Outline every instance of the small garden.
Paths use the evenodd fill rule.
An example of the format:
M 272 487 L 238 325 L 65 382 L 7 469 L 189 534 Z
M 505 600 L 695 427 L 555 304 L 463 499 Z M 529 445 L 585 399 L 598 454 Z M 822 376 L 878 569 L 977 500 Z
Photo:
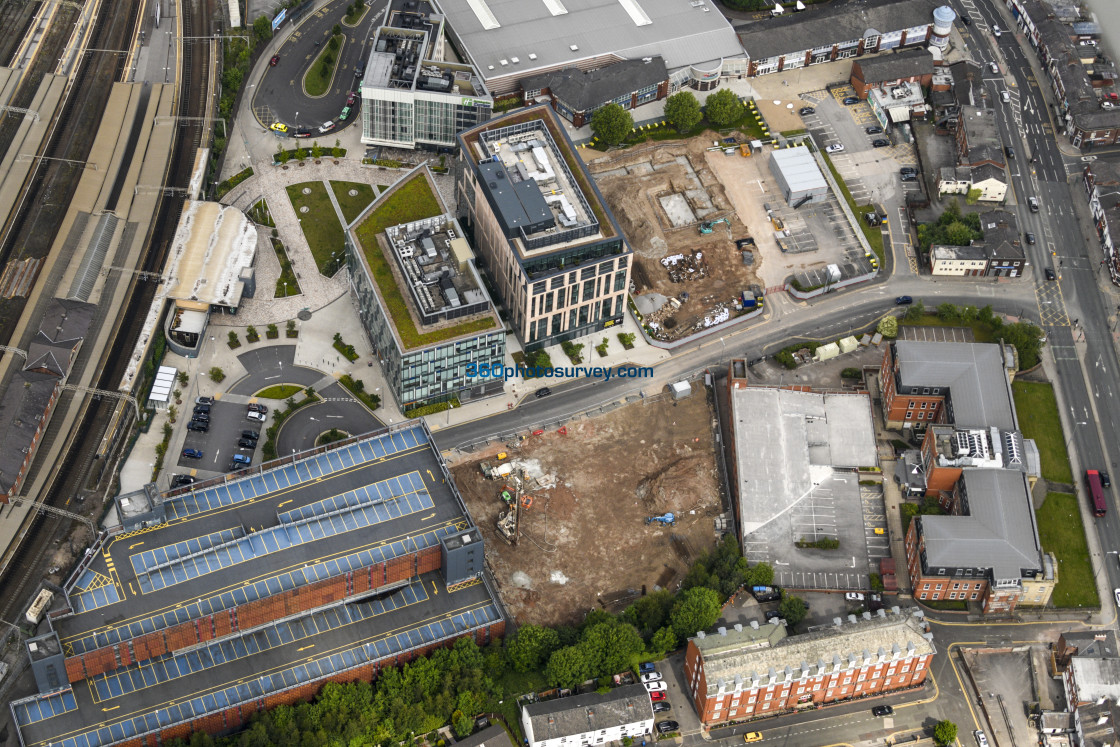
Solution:
M 233 176 L 217 185 L 214 194 L 214 199 L 219 200 L 228 193 L 235 187 L 249 178 L 254 174 L 252 167 L 248 167 Z
M 348 361 L 352 362 L 358 359 L 359 355 L 352 344 L 345 343 L 340 333 L 336 332 L 333 338 L 333 342 L 332 346 L 339 352 L 346 357 Z
M 345 249 L 345 236 L 332 203 L 322 182 L 305 182 L 288 186 L 286 190 L 293 207 L 300 218 L 301 229 L 321 274 L 331 277 L 341 267 Z
M 265 199 L 261 199 L 249 208 L 247 212 L 247 217 L 258 225 L 262 225 L 274 228 L 275 224 Z
M 331 181 L 330 184 L 343 215 L 347 224 L 352 223 L 369 204 L 373 202 L 376 196 L 372 186 L 364 183 L 341 181 Z M 383 191 L 387 188 L 379 185 L 378 192 Z M 351 192 L 357 192 L 352 196 Z
M 314 63 L 310 66 L 303 79 L 303 86 L 307 95 L 311 97 L 318 97 L 324 95 L 329 89 L 334 76 L 336 67 L 346 40 L 339 25 L 335 24 L 332 30 L 332 35 Z
M 304 387 L 292 384 L 281 384 L 268 387 L 257 392 L 253 396 L 260 398 L 283 400 L 293 396 L 299 392 L 304 391 Z
M 339 383 L 368 408 L 372 411 L 377 409 L 380 404 L 380 397 L 374 393 L 370 393 L 366 391 L 364 381 L 360 379 L 355 379 L 349 374 L 343 374 L 339 379 Z

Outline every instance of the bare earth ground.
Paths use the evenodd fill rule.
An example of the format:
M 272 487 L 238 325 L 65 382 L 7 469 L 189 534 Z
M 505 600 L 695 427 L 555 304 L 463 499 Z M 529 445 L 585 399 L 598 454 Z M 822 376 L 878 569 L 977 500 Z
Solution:
M 553 625 L 578 622 L 588 610 L 602 605 L 616 612 L 645 591 L 657 586 L 673 588 L 697 556 L 715 544 L 714 518 L 720 513 L 719 485 L 711 427 L 713 415 L 702 390 L 675 404 L 667 398 L 651 404 L 634 403 L 601 417 L 569 423 L 566 436 L 553 431 L 525 440 L 518 451 L 496 446 L 481 457 L 492 462 L 498 450 L 508 450 L 515 469 L 524 468 L 530 476 L 554 475 L 556 488 L 531 491 L 533 506 L 521 515 L 521 539 L 517 546 L 509 546 L 494 526 L 505 505 L 498 496 L 505 482 L 483 478 L 476 459 L 454 465 L 452 472 L 470 512 L 485 537 L 487 559 L 504 603 L 518 623 Z M 647 517 L 672 511 L 678 518 L 674 529 L 644 522 Z
M 704 152 L 714 142 L 710 136 L 698 136 L 687 140 L 653 142 L 589 159 L 588 166 L 635 252 L 634 280 L 638 294 L 653 292 L 677 298 L 687 290 L 689 298 L 664 326 L 673 328 L 667 339 L 688 335 L 708 316 L 712 316 L 721 304 L 726 308 L 739 293 L 758 281 L 757 271 L 765 263 L 756 251 L 754 266 L 744 265 L 733 241 L 753 234 L 736 213 L 738 207 L 729 201 L 724 185 L 712 168 L 710 159 L 751 160 L 718 152 L 711 154 Z M 674 283 L 660 259 L 677 254 L 691 256 L 700 251 L 706 277 Z M 680 204 L 687 204 L 696 216 L 691 223 L 674 225 L 660 199 L 675 194 Z M 725 216 L 731 221 L 731 230 L 721 223 L 710 235 L 700 235 L 697 224 L 702 220 L 714 220 Z

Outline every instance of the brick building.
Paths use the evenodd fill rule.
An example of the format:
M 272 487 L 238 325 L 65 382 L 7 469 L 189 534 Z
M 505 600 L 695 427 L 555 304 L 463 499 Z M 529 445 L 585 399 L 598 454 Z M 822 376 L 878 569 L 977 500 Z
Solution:
M 930 660 L 935 652 L 929 630 L 919 611 L 894 609 L 860 617 L 836 618 L 833 626 L 802 635 L 788 636 L 784 625 L 772 624 L 719 628 L 716 634 L 699 633 L 688 641 L 684 666 L 685 682 L 703 726 L 709 728 L 726 723 L 737 722 L 916 687 L 925 681 Z
M 857 58 L 852 65 L 850 82 L 859 97 L 865 100 L 873 88 L 889 89 L 904 83 L 916 83 L 926 89 L 931 85 L 934 71 L 934 57 L 926 48 L 917 47 L 866 58 Z
M 1019 604 L 1046 605 L 1058 577 L 1054 559 L 1042 553 L 1029 492 L 1040 472 L 1038 449 L 1019 432 L 1010 384 L 1016 367 L 1013 349 L 1002 344 L 930 343 L 898 340 L 887 347 L 879 374 L 887 427 L 903 427 L 924 434 L 919 452 L 902 461 L 914 468 L 903 483 L 907 494 L 935 499 L 946 514 L 915 516 L 906 531 L 907 567 L 915 597 L 920 600 L 963 600 L 982 604 L 985 612 L 1011 611 Z

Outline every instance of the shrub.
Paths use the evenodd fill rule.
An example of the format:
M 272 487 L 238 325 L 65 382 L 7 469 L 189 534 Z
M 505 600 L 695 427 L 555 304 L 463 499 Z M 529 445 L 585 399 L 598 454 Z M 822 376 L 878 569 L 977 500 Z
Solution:
M 279 334 L 278 329 L 276 324 L 272 323 L 267 325 L 266 331 L 266 335 L 268 339 L 276 339 Z
M 624 349 L 629 350 L 633 348 L 636 339 L 636 335 L 632 333 L 619 333 L 617 336 L 624 348 Z
M 224 371 L 219 367 L 216 366 L 209 369 L 209 376 L 212 381 L 216 383 L 219 383 L 224 380 L 225 376 Z
M 851 367 L 847 367 L 842 370 L 841 374 L 841 378 L 856 379 L 862 378 L 862 373 L 859 368 Z
M 573 343 L 569 341 L 564 341 L 561 345 L 563 352 L 568 356 L 572 363 L 577 365 L 583 362 L 582 351 L 585 345 Z
M 232 330 L 228 332 L 228 345 L 231 349 L 235 349 L 240 346 L 240 342 L 236 333 L 236 332 Z
M 897 337 L 898 331 L 898 320 L 895 316 L 891 315 L 883 318 L 878 325 L 877 330 L 884 338 L 891 339 Z
M 596 350 L 601 357 L 605 357 L 607 354 L 609 343 L 609 339 L 606 337 L 604 337 L 601 343 L 596 346 Z

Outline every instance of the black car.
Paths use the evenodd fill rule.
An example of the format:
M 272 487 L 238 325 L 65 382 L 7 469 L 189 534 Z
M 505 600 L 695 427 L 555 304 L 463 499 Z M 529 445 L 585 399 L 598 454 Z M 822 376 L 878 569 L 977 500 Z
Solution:
M 815 113 L 815 109 L 812 107 L 804 107 L 799 110 L 799 115 L 803 116 L 813 114 Z
M 872 709 L 873 715 L 877 717 L 889 716 L 893 714 L 893 707 L 886 705 L 880 705 L 882 706 L 877 706 Z
M 679 731 L 680 728 L 678 722 L 670 720 L 666 721 L 657 722 L 656 727 L 657 731 L 662 734 L 667 734 Z
M 652 704 L 654 713 L 658 713 L 665 712 L 671 710 L 671 706 L 669 702 L 665 701 L 657 701 Z
M 188 425 L 188 430 L 200 432 L 208 432 L 209 428 L 209 422 L 198 420 L 191 420 Z
M 1109 488 L 1111 484 L 1110 476 L 1108 472 L 1103 470 L 1099 471 L 1099 475 L 1101 482 L 1102 487 Z
M 1056 275 L 1053 269 L 1048 266 L 1045 270 L 1045 276 L 1048 281 L 1053 281 L 1056 279 Z
M 262 404 L 258 403 L 251 403 L 247 406 L 249 412 L 258 412 L 262 414 L 268 414 L 268 407 Z
M 854 105 L 860 103 L 860 99 L 857 97 L 845 97 L 842 103 L 845 105 Z
M 196 414 L 201 413 L 209 413 L 211 410 L 211 404 L 196 404 L 193 409 Z
M 356 78 L 360 79 L 364 77 L 364 65 L 360 65 L 355 68 L 354 74 Z
M 913 297 L 906 295 L 902 296 L 898 296 L 895 300 L 896 305 L 911 305 L 913 302 Z
M 865 129 L 866 134 L 872 135 L 875 134 L 881 134 L 883 131 L 882 127 L 878 126 L 870 126 Z
M 254 440 L 259 440 L 259 431 L 253 430 L 242 430 L 240 434 L 241 437 Z
M 551 390 L 547 387 L 543 387 L 535 392 L 535 395 L 538 399 L 552 394 Z
M 252 439 L 242 438 L 238 440 L 238 446 L 242 448 L 249 449 L 256 449 L 257 441 Z
M 900 178 L 902 182 L 913 182 L 917 181 L 917 174 L 907 173 L 905 174 L 901 174 Z
M 210 422 L 210 417 L 209 413 L 205 412 L 196 412 L 192 415 L 192 419 L 208 423 Z
M 1013 146 L 1007 145 L 1009 146 L 1005 146 L 1005 152 L 1008 159 L 1015 159 L 1015 152 Z
M 182 475 L 181 474 L 172 476 L 171 487 L 180 487 L 192 484 L 196 482 L 195 478 L 189 475 Z
M 962 23 L 966 26 L 970 26 L 971 24 L 971 19 L 967 16 L 961 16 Z
M 1027 232 L 1025 235 L 1027 243 L 1033 245 L 1036 243 L 1036 235 L 1031 232 Z
M 883 139 L 875 139 L 872 143 L 873 147 L 878 148 L 891 146 L 889 140 Z
M 915 167 L 901 167 L 899 171 L 900 175 L 917 175 L 918 171 Z

